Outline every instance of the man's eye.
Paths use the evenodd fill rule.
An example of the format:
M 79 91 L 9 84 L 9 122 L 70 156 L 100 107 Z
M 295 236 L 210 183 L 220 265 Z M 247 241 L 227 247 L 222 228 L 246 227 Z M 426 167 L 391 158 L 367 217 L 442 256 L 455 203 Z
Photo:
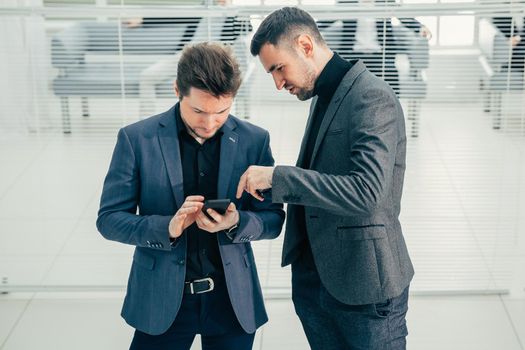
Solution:
M 277 71 L 282 71 L 284 66 L 279 66 L 277 69 Z
M 195 113 L 200 114 L 203 112 L 199 110 L 194 110 Z

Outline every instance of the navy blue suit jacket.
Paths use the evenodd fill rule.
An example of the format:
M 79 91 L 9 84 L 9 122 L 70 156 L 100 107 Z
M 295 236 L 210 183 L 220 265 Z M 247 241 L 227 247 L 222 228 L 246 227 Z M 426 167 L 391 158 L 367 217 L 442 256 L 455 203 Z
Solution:
M 105 179 L 96 227 L 105 238 L 136 246 L 122 313 L 123 318 L 132 326 L 145 333 L 156 335 L 164 333 L 174 321 L 181 303 L 185 278 L 187 246 L 186 235 L 182 235 L 172 247 L 170 243 L 168 229 L 169 222 L 184 200 L 182 169 L 174 107 L 166 112 L 128 126 L 120 130 L 108 173 Z M 284 212 L 281 204 L 272 204 L 270 193 L 262 203 L 245 193 L 240 200 L 235 199 L 236 190 L 240 177 L 250 165 L 273 165 L 268 132 L 247 122 L 238 119 L 230 115 L 222 128 L 219 174 L 218 179 L 218 198 L 230 198 L 236 205 L 240 213 L 240 226 L 232 242 L 223 232 L 216 234 L 225 274 L 228 293 L 237 318 L 245 331 L 251 333 L 268 320 L 264 305 L 250 241 L 275 238 L 279 235 L 284 219 Z

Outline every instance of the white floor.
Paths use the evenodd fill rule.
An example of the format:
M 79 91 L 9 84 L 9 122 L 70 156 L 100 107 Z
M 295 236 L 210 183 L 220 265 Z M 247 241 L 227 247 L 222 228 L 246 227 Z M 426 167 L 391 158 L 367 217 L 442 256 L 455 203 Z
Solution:
M 29 299 L 16 298 L 8 296 L 0 300 L 0 348 L 4 350 L 47 349 L 59 350 L 124 349 L 128 347 L 134 330 L 119 317 L 122 295 L 93 294 L 88 296 L 70 295 L 39 295 Z M 413 296 L 410 300 L 410 310 L 407 318 L 409 327 L 408 349 L 441 350 L 446 349 L 471 350 L 523 350 L 525 342 L 525 299 L 512 299 L 508 297 L 492 296 Z M 289 350 L 309 349 L 307 342 L 290 300 L 269 300 L 266 304 L 271 320 L 257 332 L 254 349 Z M 201 349 L 197 338 L 192 349 Z
M 416 269 L 408 318 L 410 330 L 409 349 L 525 349 L 525 196 L 525 135 L 523 117 L 511 115 L 498 131 L 492 130 L 490 117 L 481 111 L 480 103 L 450 105 L 425 103 L 422 108 L 419 138 L 409 138 L 406 178 L 401 217 L 405 235 Z M 96 231 L 95 220 L 102 183 L 112 151 L 118 126 L 131 122 L 133 118 L 108 118 L 108 108 L 114 105 L 105 100 L 91 102 L 91 117 L 82 119 L 72 105 L 73 133 L 65 137 L 59 130 L 38 133 L 2 132 L 0 140 L 0 160 L 3 165 L 0 174 L 0 283 L 9 286 L 62 289 L 70 292 L 14 293 L 0 296 L 0 349 L 120 349 L 128 346 L 132 331 L 119 317 L 124 288 L 131 260 L 132 248 L 104 240 Z M 289 269 L 280 268 L 281 236 L 278 240 L 253 244 L 262 284 L 268 297 L 267 306 L 271 321 L 258 332 L 255 349 L 304 349 L 308 347 L 290 300 L 274 298 L 289 293 Z M 251 121 L 270 130 L 274 155 L 277 164 L 294 164 L 309 105 L 294 103 L 254 105 Z M 134 111 L 136 101 L 130 101 L 126 108 Z M 505 295 L 482 295 L 487 292 Z

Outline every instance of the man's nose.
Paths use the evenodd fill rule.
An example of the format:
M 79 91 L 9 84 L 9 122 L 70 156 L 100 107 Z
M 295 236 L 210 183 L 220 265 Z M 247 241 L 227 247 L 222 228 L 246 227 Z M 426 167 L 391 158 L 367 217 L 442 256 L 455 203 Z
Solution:
M 215 121 L 215 117 L 213 116 L 208 116 L 204 121 L 204 127 L 207 129 L 209 129 L 214 125 Z
M 273 76 L 274 82 L 277 89 L 277 90 L 281 90 L 285 85 L 285 80 L 277 76 Z

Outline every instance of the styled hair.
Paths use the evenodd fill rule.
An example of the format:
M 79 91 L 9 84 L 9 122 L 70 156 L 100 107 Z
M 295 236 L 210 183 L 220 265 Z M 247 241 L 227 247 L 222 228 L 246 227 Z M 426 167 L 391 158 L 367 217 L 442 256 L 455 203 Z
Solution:
M 179 92 L 179 97 L 181 100 L 184 96 L 188 96 L 192 87 L 205 91 L 216 97 L 230 95 L 235 96 L 241 84 L 241 73 L 239 64 L 233 53 L 231 47 L 219 43 L 207 42 L 187 46 L 183 51 L 177 67 L 177 76 L 176 81 Z
M 268 43 L 276 46 L 283 40 L 294 40 L 298 35 L 306 33 L 311 35 L 317 43 L 325 43 L 313 18 L 307 12 L 296 7 L 284 7 L 273 12 L 264 19 L 252 39 L 250 49 L 252 56 L 257 56 L 264 45 Z

